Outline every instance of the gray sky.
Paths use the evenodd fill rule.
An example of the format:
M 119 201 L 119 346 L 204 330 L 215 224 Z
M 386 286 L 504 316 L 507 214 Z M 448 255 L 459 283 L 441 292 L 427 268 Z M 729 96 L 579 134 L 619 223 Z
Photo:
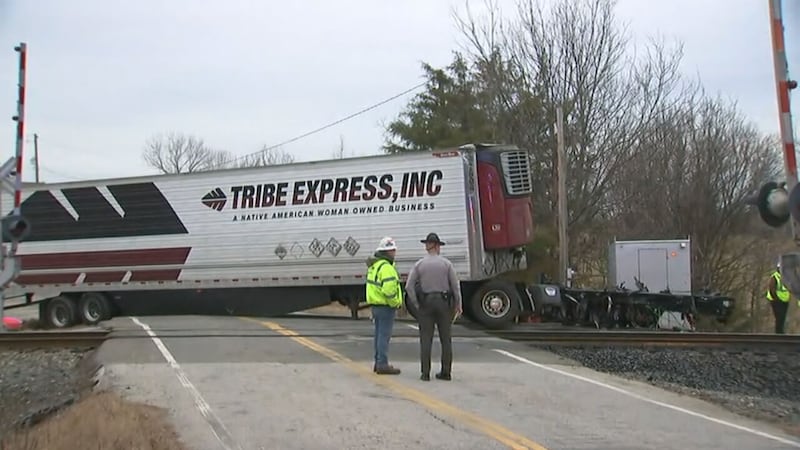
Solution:
M 450 9 L 464 5 L 460 0 L 405 0 L 401 2 L 357 0 L 279 2 L 185 0 L 124 2 L 117 0 L 0 0 L 0 145 L 5 156 L 13 154 L 16 124 L 9 119 L 16 111 L 17 54 L 12 48 L 23 40 L 29 44 L 26 161 L 33 154 L 32 133 L 39 133 L 42 182 L 152 174 L 140 157 L 144 141 L 155 132 L 174 130 L 199 135 L 211 145 L 242 155 L 293 138 L 397 94 L 421 82 L 421 60 L 440 66 L 448 63 L 459 38 Z M 767 0 L 619 0 L 618 14 L 638 40 L 655 33 L 685 42 L 684 73 L 700 77 L 707 90 L 737 101 L 745 114 L 767 132 L 779 132 Z M 336 150 L 341 135 L 349 154 L 375 154 L 383 142 L 382 123 L 394 119 L 411 94 L 348 121 L 284 147 L 299 160 L 325 159 Z M 785 22 L 790 71 L 800 79 L 800 1 L 784 0 Z M 800 115 L 799 89 L 792 100 L 796 137 Z M 25 168 L 25 180 L 34 180 L 33 164 Z

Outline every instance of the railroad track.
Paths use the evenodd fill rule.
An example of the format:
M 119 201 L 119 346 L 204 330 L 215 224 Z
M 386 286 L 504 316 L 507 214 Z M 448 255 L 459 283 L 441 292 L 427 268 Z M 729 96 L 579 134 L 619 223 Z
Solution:
M 640 331 L 555 330 L 513 330 L 495 330 L 486 332 L 492 336 L 512 341 L 550 345 L 607 346 L 611 345 L 634 346 L 687 347 L 723 347 L 755 349 L 779 349 L 800 351 L 800 335 L 789 335 L 742 333 L 688 332 Z
M 0 351 L 9 350 L 75 347 L 94 347 L 99 345 L 109 336 L 109 330 L 99 330 L 61 331 L 26 331 L 0 332 Z
M 490 337 L 530 344 L 552 345 L 595 346 L 661 347 L 682 347 L 686 348 L 709 347 L 770 351 L 777 350 L 800 351 L 800 335 L 751 334 L 745 333 L 714 333 L 659 331 L 626 331 L 542 329 L 479 330 L 457 330 L 453 331 L 453 338 L 465 338 L 478 339 Z M 268 330 L 216 329 L 184 329 L 167 328 L 154 330 L 161 339 L 234 338 L 284 339 L 286 337 Z M 299 337 L 333 339 L 372 338 L 373 333 L 371 329 L 348 329 L 320 331 L 314 328 L 293 327 Z M 137 330 L 116 330 L 108 336 L 112 339 L 150 339 L 149 335 Z M 393 333 L 393 338 L 417 338 L 418 331 L 398 326 Z

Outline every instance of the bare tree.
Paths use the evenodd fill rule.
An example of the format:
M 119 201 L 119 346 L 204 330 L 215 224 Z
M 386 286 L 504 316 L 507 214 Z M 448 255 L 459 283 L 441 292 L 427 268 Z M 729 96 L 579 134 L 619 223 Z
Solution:
M 165 174 L 190 173 L 224 167 L 224 159 L 222 153 L 207 146 L 203 140 L 194 136 L 174 132 L 152 136 L 146 141 L 143 157 L 147 164 Z
M 236 157 L 230 156 L 229 161 L 225 166 L 238 168 L 251 167 L 260 167 L 274 165 L 289 164 L 295 161 L 294 156 L 277 147 L 268 147 L 264 145 L 261 150 L 255 153 L 247 155 L 243 157 Z
M 485 69 L 489 76 L 486 84 L 493 86 L 498 106 L 521 105 L 522 95 L 509 86 L 522 86 L 528 91 L 529 97 L 544 100 L 544 105 L 533 102 L 523 109 L 513 108 L 514 112 L 528 123 L 539 122 L 538 136 L 520 136 L 516 141 L 537 149 L 546 144 L 547 151 L 539 150 L 535 156 L 543 179 L 554 180 L 555 143 L 553 128 L 556 105 L 564 107 L 569 169 L 570 226 L 588 225 L 607 206 L 604 201 L 608 185 L 630 156 L 629 149 L 679 85 L 678 67 L 681 55 L 680 47 L 670 52 L 662 43 L 652 42 L 643 57 L 636 57 L 626 35 L 614 17 L 614 0 L 561 0 L 546 10 L 538 0 L 518 0 L 516 17 L 506 23 L 501 22 L 498 6 L 490 0 L 486 4 L 489 12 L 484 22 L 473 18 L 468 9 L 466 19 L 456 17 L 472 55 Z M 549 198 L 547 203 L 554 207 L 555 198 Z M 550 187 L 541 191 L 556 191 Z
M 613 212 L 606 224 L 620 238 L 631 239 L 676 238 L 690 236 L 692 240 L 692 284 L 695 289 L 710 288 L 731 296 L 737 301 L 735 317 L 723 328 L 740 331 L 763 331 L 763 317 L 770 312 L 762 307 L 767 278 L 781 246 L 780 233 L 766 227 L 744 202 L 745 198 L 765 180 L 777 178 L 781 171 L 779 144 L 775 137 L 763 135 L 737 111 L 735 105 L 705 95 L 699 88 L 680 103 L 662 111 L 633 149 L 633 157 L 614 180 L 609 196 L 613 204 Z M 720 325 L 708 320 L 697 324 L 704 329 L 720 329 Z
M 259 167 L 268 165 L 287 164 L 294 162 L 294 156 L 276 147 L 269 147 L 265 146 L 258 152 L 241 157 L 237 157 L 228 151 L 212 149 L 200 138 L 179 133 L 171 133 L 152 136 L 146 143 L 143 156 L 147 164 L 166 174 L 188 173 L 229 168 Z
M 611 184 L 633 156 L 636 144 L 662 110 L 684 96 L 678 68 L 681 57 L 680 45 L 670 51 L 662 42 L 651 41 L 643 54 L 638 54 L 614 16 L 614 0 L 558 0 L 545 8 L 540 0 L 518 0 L 515 15 L 504 22 L 500 9 L 493 0 L 484 0 L 488 12 L 481 18 L 473 17 L 468 4 L 466 14 L 454 15 L 465 39 L 464 46 L 483 82 L 483 90 L 489 94 L 483 102 L 497 120 L 498 140 L 516 143 L 531 150 L 534 162 L 533 174 L 537 223 L 550 227 L 555 225 L 556 159 L 555 112 L 558 105 L 564 109 L 568 166 L 567 187 L 569 202 L 569 234 L 571 259 L 579 266 L 599 261 L 606 248 L 605 242 L 598 238 L 612 212 Z M 548 216 L 554 222 L 547 225 Z
M 340 135 L 340 139 L 339 146 L 337 149 L 332 152 L 332 158 L 335 159 L 345 159 L 346 157 L 344 142 L 343 136 Z

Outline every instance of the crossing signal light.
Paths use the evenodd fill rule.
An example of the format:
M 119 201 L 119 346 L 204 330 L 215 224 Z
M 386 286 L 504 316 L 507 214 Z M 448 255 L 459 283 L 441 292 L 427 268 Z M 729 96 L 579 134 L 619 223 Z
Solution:
M 27 238 L 30 233 L 30 224 L 22 215 L 10 215 L 2 218 L 2 231 L 5 238 L 14 242 L 19 242 Z
M 783 225 L 789 220 L 790 214 L 790 197 L 785 188 L 785 183 L 768 182 L 763 185 L 755 195 L 747 200 L 747 203 L 756 206 L 763 221 L 768 225 L 772 227 L 779 227 Z M 793 192 L 798 190 L 794 188 Z

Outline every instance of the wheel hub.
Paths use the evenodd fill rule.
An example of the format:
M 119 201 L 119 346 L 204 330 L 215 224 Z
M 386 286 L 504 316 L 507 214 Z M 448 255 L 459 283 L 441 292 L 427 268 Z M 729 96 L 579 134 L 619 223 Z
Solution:
M 68 319 L 68 309 L 60 305 L 54 309 L 53 314 L 53 322 L 59 326 L 63 326 L 67 323 Z
M 98 319 L 100 314 L 98 305 L 94 302 L 88 302 L 86 306 L 86 313 L 89 318 L 93 320 L 97 320 Z
M 510 301 L 507 295 L 501 291 L 490 291 L 484 297 L 482 303 L 484 313 L 493 318 L 501 318 L 508 314 L 510 307 Z

